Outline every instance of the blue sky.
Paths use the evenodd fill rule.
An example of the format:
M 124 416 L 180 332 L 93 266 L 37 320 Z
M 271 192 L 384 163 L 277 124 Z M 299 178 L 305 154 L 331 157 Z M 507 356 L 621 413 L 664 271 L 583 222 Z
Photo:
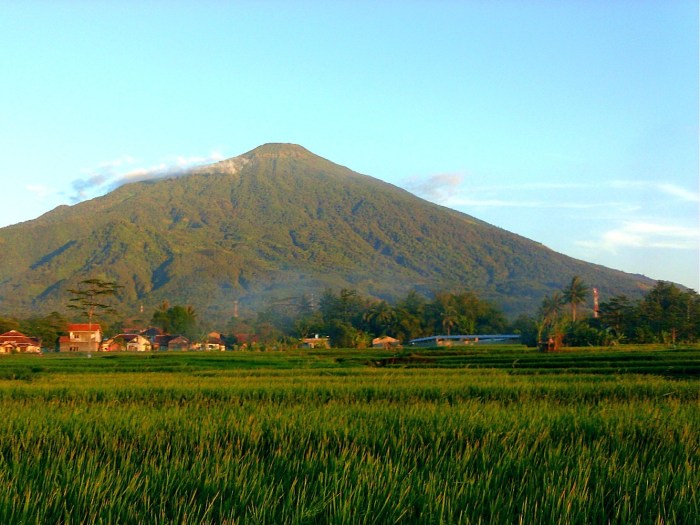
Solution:
M 122 183 L 244 153 L 266 142 L 295 142 L 328 159 L 542 243 L 559 252 L 594 263 L 699 288 L 698 9 L 697 1 L 385 1 L 381 2 L 67 1 L 0 2 L 0 41 L 4 80 L 0 86 L 3 202 L 0 227 L 34 218 L 55 207 L 98 196 Z

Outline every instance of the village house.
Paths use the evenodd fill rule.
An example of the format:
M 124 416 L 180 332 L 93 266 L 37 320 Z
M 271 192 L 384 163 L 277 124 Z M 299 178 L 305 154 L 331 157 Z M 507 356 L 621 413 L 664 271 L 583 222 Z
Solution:
M 0 335 L 0 353 L 41 353 L 41 343 L 39 339 L 27 336 L 16 330 L 11 330 Z
M 236 339 L 238 347 L 244 349 L 254 344 L 258 344 L 258 337 L 256 334 L 240 333 L 235 333 L 234 336 Z
M 152 349 L 156 351 L 167 351 L 169 342 L 175 337 L 168 334 L 161 334 L 154 335 L 151 339 Z
M 69 335 L 60 337 L 59 342 L 59 349 L 61 352 L 98 351 L 102 340 L 102 331 L 99 324 L 91 323 L 85 323 L 83 324 L 69 324 L 68 329 Z
M 204 345 L 205 347 L 204 349 L 208 351 L 225 351 L 226 349 L 225 342 L 224 342 L 220 333 L 212 332 L 208 336 L 206 341 Z
M 171 351 L 185 351 L 190 350 L 191 346 L 190 340 L 183 336 L 177 336 L 169 340 L 168 344 L 167 349 Z
M 152 350 L 152 346 L 149 340 L 141 335 L 136 335 L 127 341 L 127 351 L 148 352 Z
M 162 329 L 155 327 L 151 327 L 144 330 L 133 332 L 138 333 L 148 339 L 152 342 L 157 336 L 165 334 Z
M 144 352 L 151 351 L 152 347 L 151 342 L 146 338 L 138 334 L 120 334 L 103 342 L 101 346 L 102 351 L 127 351 Z
M 151 328 L 142 331 L 134 329 L 127 333 L 123 333 L 107 339 L 103 340 L 100 325 L 94 324 L 70 324 L 68 328 L 70 334 L 59 339 L 60 351 L 70 352 L 83 351 L 102 351 L 106 352 L 125 351 L 133 352 L 202 350 L 213 351 L 226 351 L 226 346 L 221 333 L 211 332 L 202 342 L 193 342 L 184 336 L 165 334 L 161 329 Z

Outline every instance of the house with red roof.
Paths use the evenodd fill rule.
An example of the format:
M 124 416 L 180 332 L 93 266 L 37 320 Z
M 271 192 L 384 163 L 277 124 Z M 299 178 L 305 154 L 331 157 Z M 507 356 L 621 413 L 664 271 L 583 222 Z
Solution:
M 100 325 L 95 323 L 77 323 L 68 325 L 68 335 L 60 337 L 59 342 L 59 348 L 60 352 L 99 351 L 102 340 L 102 333 Z
M 129 351 L 144 352 L 152 350 L 151 342 L 146 338 L 139 334 L 127 334 L 125 333 L 106 340 L 102 342 L 101 347 L 102 351 Z
M 206 341 L 201 345 L 204 350 L 211 351 L 225 351 L 226 347 L 225 343 L 220 333 L 213 332 L 208 335 Z
M 27 336 L 16 330 L 11 330 L 0 335 L 0 353 L 41 353 L 41 342 L 39 339 Z
M 177 336 L 173 338 L 168 342 L 168 350 L 173 351 L 186 351 L 191 349 L 191 342 L 186 337 L 182 336 Z

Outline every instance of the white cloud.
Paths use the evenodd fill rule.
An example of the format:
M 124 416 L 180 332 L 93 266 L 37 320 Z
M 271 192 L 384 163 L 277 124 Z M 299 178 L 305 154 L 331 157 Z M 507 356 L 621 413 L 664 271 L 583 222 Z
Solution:
M 685 189 L 675 185 L 669 184 L 658 184 L 657 186 L 659 190 L 673 196 L 675 196 L 682 200 L 692 202 L 700 202 L 700 193 L 696 192 L 689 191 Z
M 415 177 L 407 180 L 405 185 L 408 190 L 433 200 L 440 200 L 457 190 L 464 180 L 464 174 L 460 173 L 439 173 L 423 178 L 419 178 Z
M 25 189 L 29 192 L 35 195 L 39 200 L 43 200 L 47 198 L 57 194 L 59 192 L 55 189 L 44 185 L 35 184 L 25 185 Z
M 619 210 L 627 210 L 631 211 L 639 208 L 633 207 L 625 203 L 617 202 L 586 201 L 582 202 L 568 201 L 560 201 L 556 199 L 544 200 L 503 199 L 485 198 L 476 198 L 462 197 L 457 195 L 447 197 L 441 202 L 445 205 L 451 207 L 471 207 L 494 208 L 518 208 L 551 209 L 570 209 L 575 210 L 604 209 L 613 208 Z
M 218 152 L 214 152 L 207 157 L 184 157 L 180 156 L 169 162 L 162 162 L 154 166 L 133 168 L 127 171 L 124 169 L 137 163 L 136 159 L 127 155 L 121 158 L 103 162 L 93 169 L 83 169 L 84 177 L 74 180 L 72 184 L 74 193 L 70 198 L 74 202 L 78 202 L 92 196 L 113 190 L 125 184 L 181 175 L 188 170 L 202 164 L 222 160 L 223 156 Z
M 680 186 L 676 184 L 647 181 L 625 180 L 616 180 L 585 182 L 530 182 L 515 184 L 472 184 L 467 187 L 464 183 L 466 177 L 461 173 L 442 173 L 420 178 L 416 177 L 406 180 L 404 186 L 409 190 L 430 199 L 461 198 L 465 204 L 485 206 L 491 203 L 495 206 L 522 206 L 525 201 L 525 207 L 535 206 L 531 199 L 523 199 L 523 194 L 537 192 L 546 194 L 547 201 L 541 201 L 544 207 L 571 207 L 571 204 L 550 204 L 558 199 L 554 196 L 559 192 L 574 192 L 582 196 L 589 192 L 599 194 L 601 190 L 624 190 L 620 196 L 628 201 L 633 200 L 634 194 L 631 190 L 658 193 L 674 197 L 683 202 L 700 202 L 700 193 Z M 499 199 L 489 198 L 483 194 L 492 194 L 498 193 Z M 460 194 L 468 191 L 469 197 L 460 197 Z M 611 203 L 603 203 L 590 206 L 607 206 Z M 618 205 L 622 204 L 618 202 L 611 204 Z M 506 203 L 513 200 L 513 204 Z
M 677 197 L 680 201 L 695 202 L 700 202 L 700 192 L 689 190 L 675 184 L 644 181 L 614 180 L 604 184 L 607 186 L 616 189 L 633 189 L 646 190 L 656 192 L 660 192 L 670 196 Z
M 687 181 L 683 184 L 660 177 L 656 180 L 573 179 L 549 182 L 545 180 L 497 184 L 493 175 L 471 175 L 467 178 L 454 178 L 435 176 L 412 180 L 404 187 L 427 199 L 482 218 L 493 224 L 529 237 L 569 255 L 608 266 L 673 280 L 697 288 L 698 276 L 698 254 L 700 250 L 700 228 L 698 224 L 698 203 L 700 199 L 696 186 Z
M 697 250 L 700 237 L 700 229 L 696 227 L 691 227 L 679 225 L 672 225 L 644 222 L 624 222 L 619 226 L 602 233 L 598 240 L 586 240 L 576 241 L 576 244 L 582 247 L 614 253 L 623 248 L 645 248 L 687 250 Z
M 448 173 L 406 180 L 405 188 L 431 201 L 470 212 L 476 209 L 504 209 L 552 209 L 576 211 L 595 210 L 594 220 L 634 220 L 639 213 L 648 213 L 653 206 L 654 213 L 663 214 L 678 212 L 679 206 L 700 202 L 700 195 L 696 192 L 672 183 L 628 180 L 614 180 L 587 182 L 529 182 L 499 185 L 478 183 L 473 176 L 468 179 L 461 173 Z

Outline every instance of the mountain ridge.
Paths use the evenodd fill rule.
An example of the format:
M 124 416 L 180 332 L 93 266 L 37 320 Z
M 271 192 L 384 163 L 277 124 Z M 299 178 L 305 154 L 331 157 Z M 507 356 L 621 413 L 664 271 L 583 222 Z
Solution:
M 336 164 L 295 144 L 269 143 L 238 156 L 192 169 L 179 175 L 126 184 L 101 197 L 70 206 L 59 207 L 33 220 L 0 229 L 0 246 L 15 246 L 14 258 L 0 260 L 0 305 L 20 312 L 61 310 L 66 300 L 64 291 L 83 278 L 99 275 L 124 285 L 121 306 L 127 311 L 154 307 L 161 302 L 192 304 L 204 315 L 218 321 L 229 318 L 235 301 L 252 311 L 291 296 L 322 293 L 324 288 L 354 288 L 366 295 L 392 300 L 414 289 L 426 295 L 441 290 L 471 290 L 499 305 L 510 315 L 535 310 L 544 296 L 562 287 L 573 275 L 579 275 L 592 286 L 599 286 L 604 297 L 618 292 L 638 297 L 656 281 L 570 258 L 533 241 L 457 211 L 424 200 L 396 186 Z M 20 241 L 31 237 L 31 247 Z

